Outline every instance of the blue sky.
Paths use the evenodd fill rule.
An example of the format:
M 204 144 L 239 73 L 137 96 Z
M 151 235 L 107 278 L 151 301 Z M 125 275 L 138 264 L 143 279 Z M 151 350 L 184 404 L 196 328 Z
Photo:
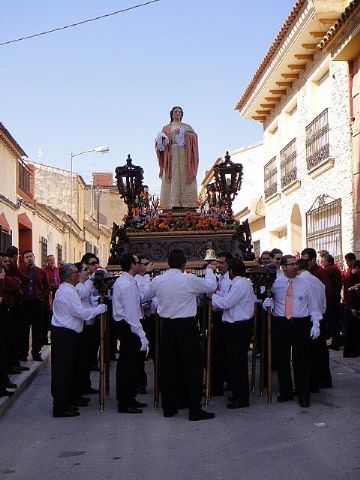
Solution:
M 223 153 L 261 140 L 262 129 L 260 124 L 242 119 L 234 107 L 293 5 L 293 0 L 259 0 L 252 2 L 237 0 L 161 0 L 156 3 L 92 23 L 22 42 L 0 47 L 0 120 L 30 157 L 36 160 L 36 151 L 43 149 L 42 163 L 70 169 L 70 152 L 78 152 L 107 144 L 112 152 L 104 155 L 88 154 L 74 158 L 74 168 L 88 180 L 92 171 L 114 171 L 115 167 L 124 164 L 128 153 L 145 170 L 145 181 L 154 192 L 159 189 L 158 171 L 154 149 L 154 137 L 168 120 L 171 107 L 178 104 L 184 108 L 184 121 L 191 124 L 199 136 L 200 162 L 198 178 Z M 1 4 L 0 42 L 46 30 L 142 3 L 142 0 L 71 0 L 13 0 Z

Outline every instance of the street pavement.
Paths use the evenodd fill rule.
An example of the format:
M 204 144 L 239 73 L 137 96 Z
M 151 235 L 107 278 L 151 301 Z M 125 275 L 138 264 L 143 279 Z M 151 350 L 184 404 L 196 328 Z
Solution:
M 331 352 L 334 387 L 312 395 L 311 408 L 301 409 L 296 401 L 280 404 L 276 403 L 276 380 L 274 375 L 274 400 L 272 405 L 266 405 L 266 399 L 252 393 L 250 409 L 227 410 L 225 397 L 214 397 L 208 409 L 217 413 L 214 421 L 188 422 L 186 409 L 173 418 L 163 418 L 161 410 L 153 410 L 151 393 L 138 397 L 149 404 L 142 415 L 117 414 L 115 397 L 115 372 L 112 366 L 110 397 L 106 399 L 105 412 L 100 413 L 97 404 L 97 397 L 93 395 L 89 407 L 81 408 L 81 417 L 58 419 L 51 416 L 52 411 L 50 391 L 50 368 L 43 369 L 14 405 L 0 420 L 0 480 L 93 480 L 121 479 L 188 480 L 222 479 L 231 480 L 263 479 L 270 480 L 360 480 L 360 359 L 343 359 L 340 352 Z M 147 361 L 147 368 L 150 374 L 152 364 Z

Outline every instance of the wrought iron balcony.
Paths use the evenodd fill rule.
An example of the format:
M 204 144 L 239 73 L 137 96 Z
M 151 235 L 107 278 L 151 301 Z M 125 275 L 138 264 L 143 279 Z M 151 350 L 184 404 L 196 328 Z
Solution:
M 30 182 L 31 174 L 25 163 L 20 159 L 19 158 L 18 165 L 18 188 L 29 197 L 31 197 L 31 193 Z
M 280 158 L 281 180 L 281 187 L 284 188 L 292 183 L 296 180 L 297 176 L 297 166 L 296 159 L 297 155 L 296 146 L 296 137 L 280 151 Z
M 329 135 L 328 109 L 326 109 L 318 115 L 306 128 L 306 153 L 307 169 L 310 170 L 320 164 L 330 156 Z
M 272 196 L 277 193 L 277 174 L 276 161 L 276 157 L 273 157 L 264 167 L 264 187 L 265 199 L 266 199 Z

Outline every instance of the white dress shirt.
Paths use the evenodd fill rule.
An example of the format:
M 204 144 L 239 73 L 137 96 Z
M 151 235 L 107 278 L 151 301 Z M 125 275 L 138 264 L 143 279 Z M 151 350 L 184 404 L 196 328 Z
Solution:
M 123 272 L 119 278 L 115 282 L 113 288 L 112 304 L 113 308 L 113 317 L 115 321 L 125 320 L 130 325 L 131 331 L 141 337 L 145 336 L 140 320 L 143 316 L 141 307 L 140 292 L 135 279 L 132 275 L 127 272 Z
M 319 305 L 312 293 L 309 282 L 297 275 L 295 278 L 290 279 L 292 282 L 292 296 L 293 300 L 292 305 L 292 313 L 294 318 L 311 316 L 311 320 L 320 321 L 322 318 L 322 314 L 319 310 Z M 274 316 L 278 316 L 285 317 L 285 304 L 288 286 L 288 279 L 285 275 L 277 277 L 271 289 L 274 296 L 274 308 L 273 312 Z
M 73 330 L 78 333 L 82 332 L 84 322 L 88 321 L 95 317 L 98 314 L 96 308 L 91 306 L 87 307 L 84 306 L 75 287 L 69 283 L 63 281 L 56 292 L 53 304 L 53 313 L 51 321 L 51 324 L 56 327 L 61 327 Z
M 313 297 L 318 304 L 319 311 L 324 314 L 326 310 L 326 302 L 325 285 L 316 277 L 309 272 L 305 270 L 300 273 L 299 276 L 305 279 L 309 283 Z
M 180 269 L 170 268 L 167 272 L 154 278 L 151 282 L 144 296 L 144 300 L 150 299 L 156 296 L 158 300 L 158 314 L 164 318 L 183 318 L 194 317 L 197 312 L 197 294 L 216 291 L 216 278 L 211 268 L 207 268 L 205 274 L 205 278 L 200 278 L 193 274 L 183 273 Z
M 94 282 L 89 277 L 84 283 L 80 282 L 75 287 L 80 297 L 82 303 L 83 303 L 84 307 L 88 308 L 92 306 L 90 302 L 90 297 L 93 296 L 98 296 L 98 292 L 94 285 Z M 92 320 L 85 322 L 89 325 L 93 325 L 94 323 L 94 319 L 90 319 Z
M 223 309 L 222 318 L 222 322 L 234 323 L 237 321 L 245 321 L 251 319 L 254 313 L 254 295 L 253 288 L 249 280 L 243 277 L 236 276 L 231 282 L 228 292 L 223 296 L 216 293 L 212 298 L 213 305 L 219 308 Z
M 151 281 L 150 275 L 149 274 L 145 274 L 142 276 L 138 274 L 136 274 L 134 278 L 135 278 L 137 284 L 140 292 L 141 298 L 143 298 L 144 293 L 147 289 Z M 142 303 L 144 314 L 146 317 L 152 314 L 156 314 L 156 296 L 152 299 Z

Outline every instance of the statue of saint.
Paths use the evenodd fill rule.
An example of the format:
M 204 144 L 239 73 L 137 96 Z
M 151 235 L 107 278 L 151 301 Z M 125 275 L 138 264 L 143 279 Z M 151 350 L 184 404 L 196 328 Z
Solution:
M 193 208 L 197 207 L 197 187 L 196 178 L 199 160 L 197 135 L 194 131 L 191 126 L 182 122 L 183 114 L 182 107 L 176 106 L 170 110 L 170 123 L 164 126 L 162 130 L 157 136 L 155 146 L 160 169 L 159 175 L 162 180 L 159 208 L 166 209 L 178 209 Z

